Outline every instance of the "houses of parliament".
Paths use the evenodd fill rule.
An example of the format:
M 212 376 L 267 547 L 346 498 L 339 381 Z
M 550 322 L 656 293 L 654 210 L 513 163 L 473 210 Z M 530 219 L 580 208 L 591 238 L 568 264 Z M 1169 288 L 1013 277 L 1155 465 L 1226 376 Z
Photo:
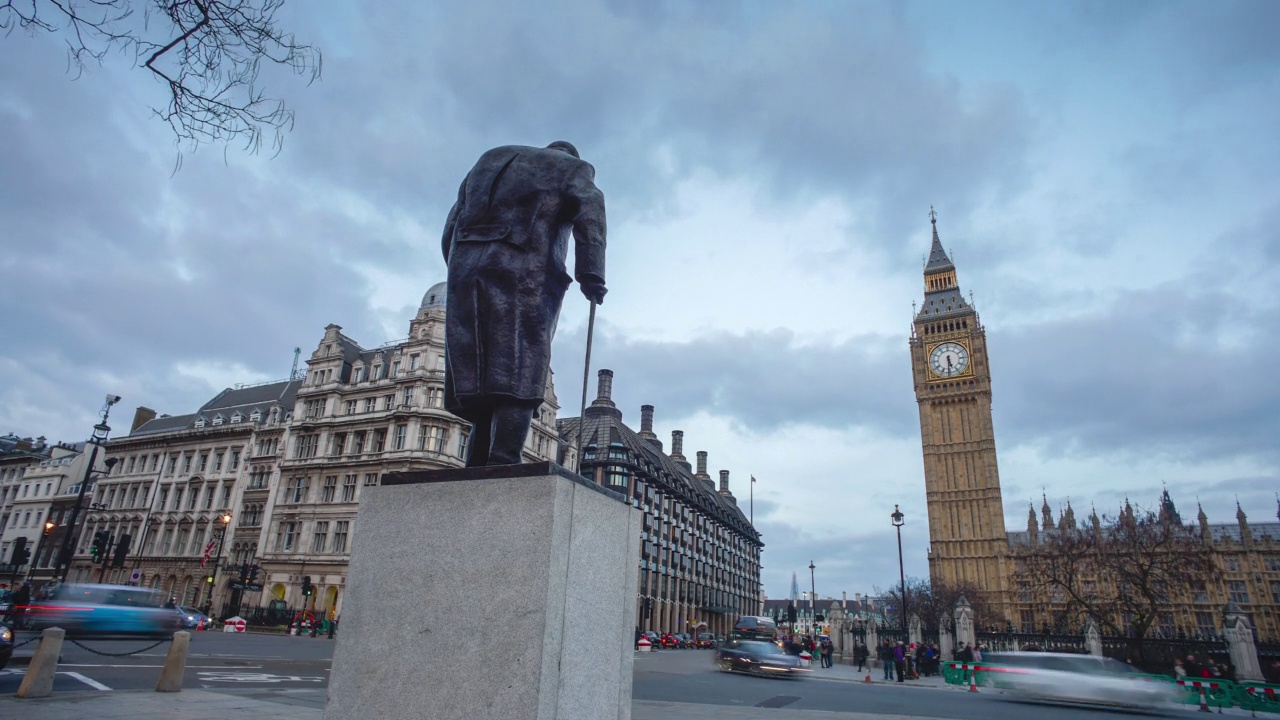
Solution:
M 936 216 L 931 211 L 932 245 L 923 270 L 924 297 L 914 319 L 909 343 L 915 393 L 919 410 L 930 543 L 928 561 L 932 584 L 977 589 L 995 624 L 1023 628 L 1040 628 L 1054 608 L 1034 602 L 1018 588 L 1013 576 L 1018 557 L 1050 534 L 1080 527 L 1069 504 L 1056 521 L 1046 500 L 1038 513 L 1029 507 L 1026 529 L 1007 531 L 992 416 L 993 380 L 985 328 L 975 307 L 962 295 L 955 267 L 939 239 Z M 1201 509 L 1190 532 L 1209 545 L 1220 577 L 1196 593 L 1172 600 L 1153 631 L 1165 634 L 1220 633 L 1224 606 L 1232 602 L 1251 618 L 1261 640 L 1280 640 L 1280 522 L 1249 523 L 1244 510 L 1239 508 L 1235 522 L 1212 524 Z M 1160 511 L 1180 520 L 1167 491 L 1160 500 Z M 1096 511 L 1086 522 L 1097 525 Z

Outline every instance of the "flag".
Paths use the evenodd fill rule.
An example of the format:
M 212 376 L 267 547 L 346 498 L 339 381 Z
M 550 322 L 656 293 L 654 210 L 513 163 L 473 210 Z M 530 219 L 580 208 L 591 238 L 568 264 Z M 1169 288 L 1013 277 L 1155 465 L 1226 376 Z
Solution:
M 213 549 L 215 545 L 215 539 L 210 539 L 204 551 L 200 566 L 204 568 L 212 554 Z
M 753 484 L 757 482 L 757 481 L 753 474 L 751 477 L 750 475 L 750 482 L 753 483 Z

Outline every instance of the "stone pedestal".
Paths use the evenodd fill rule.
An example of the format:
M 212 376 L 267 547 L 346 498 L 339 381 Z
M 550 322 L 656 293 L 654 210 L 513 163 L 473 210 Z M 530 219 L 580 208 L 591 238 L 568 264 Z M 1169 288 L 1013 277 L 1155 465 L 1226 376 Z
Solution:
M 939 618 L 939 660 L 950 660 L 954 658 L 954 641 L 951 628 L 951 619 L 944 615 Z
M 341 623 L 323 720 L 417 719 L 438 720 L 630 720 L 634 627 L 641 517 L 624 499 L 550 462 L 523 465 L 393 474 L 361 497 Z
M 910 617 L 908 622 L 909 636 L 909 643 L 919 646 L 923 641 L 923 625 L 919 616 L 913 613 Z

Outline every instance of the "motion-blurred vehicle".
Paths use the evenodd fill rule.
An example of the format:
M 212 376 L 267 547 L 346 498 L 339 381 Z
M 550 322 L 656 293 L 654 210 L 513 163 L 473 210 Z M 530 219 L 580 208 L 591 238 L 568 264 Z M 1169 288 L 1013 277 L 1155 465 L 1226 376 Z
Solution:
M 716 651 L 716 664 L 722 671 L 746 673 L 765 676 L 799 677 L 808 671 L 803 668 L 801 659 L 787 653 L 775 643 L 767 640 L 752 640 L 732 639 L 721 645 Z
M 211 620 L 209 617 L 197 609 L 184 606 L 179 606 L 174 610 L 180 616 L 183 628 L 209 627 Z
M 0 624 L 0 671 L 4 668 L 11 658 L 14 648 L 14 634 L 11 628 L 6 625 Z
M 641 634 L 649 640 L 653 649 L 659 649 L 662 645 L 662 639 L 660 635 L 654 631 L 646 631 Z
M 715 635 L 711 633 L 699 633 L 695 640 L 695 647 L 700 648 L 714 648 L 717 643 L 717 639 Z
M 733 632 L 735 638 L 744 639 L 759 639 L 771 641 L 777 637 L 777 625 L 771 618 L 759 616 L 743 616 L 738 619 Z
M 675 636 L 678 642 L 677 648 L 692 648 L 696 645 L 694 639 L 688 633 L 676 633 Z
M 1172 683 L 1142 677 L 1140 672 L 1131 666 L 1110 658 L 1079 654 L 1035 652 L 1003 652 L 985 654 L 981 663 L 983 683 L 1002 690 L 1015 697 L 1048 701 L 1149 709 L 1181 700 L 1181 691 Z M 996 666 L 988 670 L 984 667 L 988 665 Z
M 5 589 L 7 590 L 0 590 L 0 615 L 4 615 L 8 613 L 12 606 L 12 599 L 13 595 L 12 591 Z
M 174 609 L 161 607 L 165 599 L 158 591 L 146 588 L 119 585 L 70 583 L 61 585 L 47 598 L 31 604 L 26 613 L 28 627 L 37 630 L 52 627 L 59 627 L 65 630 L 68 637 L 165 637 L 182 628 L 182 618 Z

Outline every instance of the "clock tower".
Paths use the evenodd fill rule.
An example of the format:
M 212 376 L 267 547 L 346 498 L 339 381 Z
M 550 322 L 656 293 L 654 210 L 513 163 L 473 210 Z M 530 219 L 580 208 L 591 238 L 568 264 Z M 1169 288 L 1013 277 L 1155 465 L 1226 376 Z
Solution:
M 993 429 L 991 384 L 985 333 L 975 309 L 965 300 L 958 287 L 956 270 L 939 241 L 935 213 L 930 213 L 933 230 L 932 245 L 924 271 L 924 301 L 914 319 L 910 344 L 915 391 L 920 417 L 930 541 L 929 558 L 930 579 L 936 584 L 976 586 L 993 606 L 1007 596 L 1006 556 L 1008 551 Z

